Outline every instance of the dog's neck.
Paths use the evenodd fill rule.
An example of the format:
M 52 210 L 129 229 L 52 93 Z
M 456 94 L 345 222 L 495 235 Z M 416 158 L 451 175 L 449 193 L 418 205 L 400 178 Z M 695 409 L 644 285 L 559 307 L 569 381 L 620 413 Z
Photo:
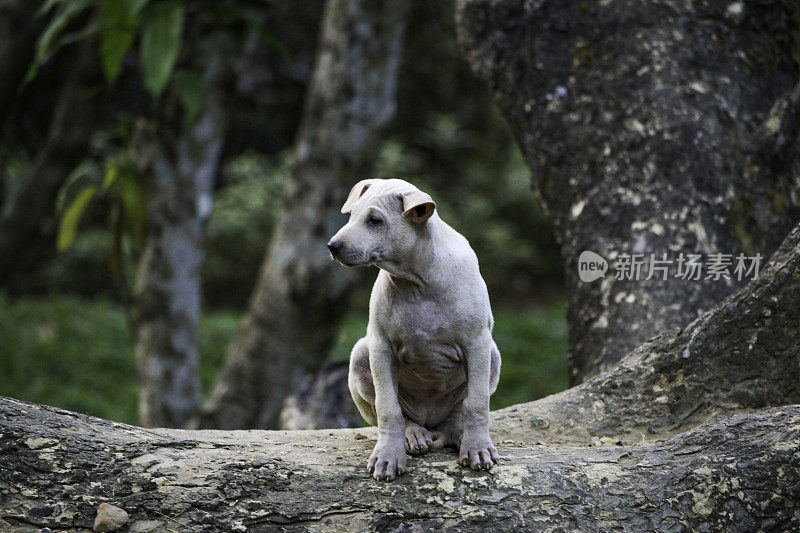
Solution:
M 441 251 L 442 230 L 444 223 L 435 212 L 421 230 L 412 256 L 406 258 L 402 261 L 382 261 L 376 265 L 387 272 L 394 284 L 402 286 L 410 283 L 420 290 L 430 286 L 434 282 L 437 269 L 437 263 L 439 259 L 434 250 L 438 247 Z

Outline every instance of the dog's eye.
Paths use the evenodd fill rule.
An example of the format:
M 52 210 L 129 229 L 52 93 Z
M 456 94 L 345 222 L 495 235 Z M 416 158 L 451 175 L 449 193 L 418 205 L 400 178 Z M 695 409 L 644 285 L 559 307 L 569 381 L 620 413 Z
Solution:
M 372 225 L 378 225 L 382 223 L 382 219 L 374 215 L 371 215 L 367 220 L 367 224 Z

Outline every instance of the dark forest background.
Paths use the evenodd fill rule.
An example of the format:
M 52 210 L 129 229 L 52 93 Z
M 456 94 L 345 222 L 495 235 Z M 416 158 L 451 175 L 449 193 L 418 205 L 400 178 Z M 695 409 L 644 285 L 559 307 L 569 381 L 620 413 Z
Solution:
M 292 172 L 296 144 L 318 52 L 324 5 L 321 0 L 275 1 L 176 2 L 8 1 L 0 4 L 3 25 L 13 31 L 0 33 L 4 85 L 0 90 L 0 209 L 5 221 L 0 230 L 0 394 L 53 405 L 129 423 L 148 423 L 137 416 L 137 331 L 143 321 L 136 311 L 143 252 L 153 230 L 153 181 L 160 179 L 147 154 L 153 144 L 168 144 L 201 120 L 212 89 L 221 98 L 219 127 L 225 130 L 210 186 L 213 208 L 202 226 L 201 316 L 197 333 L 200 381 L 207 397 L 240 327 L 277 225 L 298 223 L 278 216 L 290 198 L 284 187 Z M 455 33 L 452 2 L 413 1 L 404 7 L 406 27 L 396 85 L 396 113 L 383 130 L 370 176 L 405 178 L 432 194 L 443 218 L 468 238 L 479 258 L 496 313 L 496 337 L 504 362 L 500 386 L 492 404 L 496 408 L 530 400 L 567 388 L 564 286 L 558 247 L 530 185 L 530 173 L 488 93 L 462 60 Z M 353 285 L 354 296 L 343 306 L 332 345 L 319 355 L 312 370 L 344 357 L 365 329 L 368 292 L 377 271 L 364 268 Z M 218 56 L 226 72 L 216 88 L 208 87 L 208 65 Z M 328 234 L 310 244 L 323 250 Z M 353 183 L 367 176 L 354 173 L 343 180 Z M 172 66 L 158 61 L 175 55 Z M 318 182 L 320 188 L 344 186 Z

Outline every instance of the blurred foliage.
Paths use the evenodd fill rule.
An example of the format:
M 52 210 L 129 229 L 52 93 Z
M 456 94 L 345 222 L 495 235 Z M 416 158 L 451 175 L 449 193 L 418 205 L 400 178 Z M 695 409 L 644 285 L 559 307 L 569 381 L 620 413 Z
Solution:
M 137 385 L 132 343 L 124 314 L 117 305 L 107 302 L 89 302 L 62 297 L 54 297 L 46 300 L 12 299 L 0 298 L 0 366 L 0 394 L 26 400 L 34 401 L 122 421 L 135 422 Z
M 529 185 L 530 174 L 484 86 L 476 80 L 460 57 L 453 21 L 453 2 L 413 1 L 398 89 L 397 116 L 390 129 L 374 174 L 381 177 L 402 177 L 420 185 L 434 196 L 444 219 L 468 238 L 477 252 L 494 304 L 515 304 L 557 294 L 562 284 L 558 246 Z M 213 213 L 208 226 L 208 250 L 204 276 L 205 301 L 210 307 L 243 307 L 251 294 L 279 206 L 281 185 L 287 169 L 315 52 L 322 0 L 265 3 L 228 0 L 204 12 L 204 27 L 225 26 L 258 3 L 246 27 L 258 30 L 242 52 L 248 66 L 237 74 L 234 94 L 230 94 L 231 131 L 226 143 L 225 164 L 219 176 Z M 131 215 L 116 195 L 104 193 L 101 185 L 111 163 L 125 169 L 128 176 L 134 165 L 126 155 L 132 135 L 129 123 L 149 111 L 132 85 L 144 83 L 138 64 L 144 43 L 141 18 L 152 9 L 158 14 L 175 0 L 114 0 L 99 10 L 102 19 L 124 4 L 137 20 L 120 23 L 122 32 L 135 32 L 131 43 L 121 37 L 118 47 L 109 45 L 105 55 L 128 46 L 114 90 L 108 131 L 96 134 L 111 141 L 98 144 L 88 164 L 97 170 L 94 177 L 80 182 L 104 194 L 104 201 L 93 200 L 82 218 L 76 207 L 61 228 L 71 238 L 75 220 L 81 220 L 72 248 L 32 273 L 24 291 L 71 291 L 86 295 L 120 295 L 119 287 L 107 283 L 115 278 L 97 275 L 110 258 L 135 253 Z M 180 101 L 183 115 L 164 115 L 150 122 L 172 120 L 179 127 L 180 117 L 195 113 L 202 100 L 196 87 L 202 84 L 196 73 L 202 66 L 202 57 L 194 57 L 190 64 L 178 59 L 164 101 Z M 200 4 L 186 3 L 184 41 L 199 38 L 192 17 Z M 71 201 L 80 198 L 81 188 L 74 185 L 63 196 L 61 215 L 66 213 Z M 66 36 L 92 22 L 85 17 L 61 29 Z M 12 184 L 27 159 L 19 156 L 8 177 Z M 114 240 L 120 233 L 109 218 L 109 211 L 123 225 L 122 243 Z M 114 41 L 100 26 L 101 47 Z M 54 0 L 50 9 L 67 9 L 62 0 Z M 365 272 L 362 295 L 374 275 Z M 104 65 L 105 76 L 113 80 L 114 70 Z M 104 240 L 97 231 L 110 231 L 110 238 Z M 366 298 L 357 297 L 356 305 L 366 305 Z
M 124 116 L 114 129 L 97 131 L 92 140 L 92 157 L 86 159 L 71 173 L 61 188 L 55 205 L 58 222 L 56 237 L 56 250 L 62 253 L 71 249 L 78 242 L 82 251 L 63 258 L 68 266 L 75 255 L 88 259 L 92 252 L 96 253 L 95 261 L 102 261 L 108 266 L 114 292 L 125 301 L 129 299 L 132 288 L 130 280 L 134 277 L 136 259 L 144 245 L 146 226 L 147 203 L 145 182 L 146 178 L 131 143 L 120 141 L 135 136 L 134 132 L 148 127 L 146 121 Z M 90 234 L 83 240 L 79 229 L 84 218 L 91 218 L 95 225 L 89 227 Z M 45 270 L 51 274 L 60 271 L 66 284 L 70 278 L 68 270 L 56 267 Z M 106 240 L 97 234 L 103 231 L 96 223 L 101 220 L 108 234 Z M 84 275 L 79 274 L 86 265 L 83 260 L 74 282 L 80 284 Z M 96 273 L 98 268 L 91 268 L 88 272 Z M 90 243 L 98 247 L 93 251 Z
M 12 197 L 16 186 L 25 178 L 46 133 L 60 84 L 82 53 L 97 50 L 96 89 L 103 105 L 90 152 L 63 187 L 54 216 L 43 221 L 63 252 L 39 263 L 18 285 L 3 288 L 16 299 L 0 296 L 0 393 L 127 422 L 136 422 L 136 370 L 126 307 L 109 301 L 126 301 L 144 225 L 142 154 L 137 151 L 137 127 L 158 128 L 174 133 L 195 117 L 203 101 L 202 78 L 204 54 L 189 53 L 220 27 L 249 34 L 230 61 L 235 78 L 226 90 L 229 129 L 207 230 L 207 257 L 203 277 L 206 311 L 200 327 L 203 387 L 207 391 L 239 324 L 238 312 L 220 312 L 220 308 L 242 309 L 250 297 L 274 227 L 317 46 L 322 0 L 275 1 L 247 0 L 192 1 L 164 0 L 44 0 L 43 28 L 29 78 L 0 149 L 0 201 Z M 494 304 L 496 322 L 495 335 L 504 360 L 500 386 L 491 403 L 496 408 L 542 396 L 567 387 L 564 305 L 556 302 L 562 283 L 557 244 L 529 185 L 530 174 L 486 90 L 461 59 L 453 23 L 453 2 L 413 1 L 398 89 L 397 115 L 377 162 L 375 176 L 406 178 L 432 193 L 444 219 L 468 238 L 475 249 Z M 365 329 L 368 294 L 375 269 L 361 269 L 363 281 L 334 353 L 344 358 Z M 64 296 L 64 292 L 98 298 L 93 300 Z M 32 299 L 25 294 L 51 294 L 47 299 Z
M 479 164 L 466 168 L 459 187 L 450 187 L 421 175 L 418 169 L 425 162 L 393 138 L 383 148 L 377 175 L 405 177 L 432 193 L 444 220 L 466 236 L 475 250 L 495 305 L 519 305 L 560 296 L 560 263 L 550 227 L 529 188 L 529 173 L 516 149 L 509 149 L 509 157 L 490 170 Z M 247 303 L 264 257 L 280 206 L 282 184 L 287 175 L 291 155 L 288 151 L 276 156 L 248 153 L 230 158 L 223 166 L 220 186 L 215 195 L 214 208 L 207 227 L 207 256 L 203 277 L 205 302 L 212 307 L 241 308 Z M 68 291 L 86 295 L 116 295 L 120 292 L 108 270 L 109 259 L 118 261 L 120 243 L 130 257 L 136 248 L 129 232 L 109 231 L 121 215 L 124 222 L 128 213 L 117 192 L 102 190 L 103 165 L 84 166 L 85 175 L 70 186 L 71 192 L 65 192 L 64 206 L 69 204 L 84 187 L 96 186 L 101 193 L 83 216 L 83 230 L 78 232 L 71 247 L 30 277 L 32 287 L 48 292 Z M 363 276 L 365 282 L 355 304 L 362 307 L 367 304 L 369 286 L 374 279 L 374 273 L 368 270 Z M 127 277 L 131 276 L 129 263 Z
M 56 249 L 62 252 L 70 248 L 75 241 L 81 220 L 93 200 L 103 200 L 109 203 L 109 225 L 112 229 L 115 247 L 122 246 L 118 240 L 122 238 L 123 232 L 129 236 L 135 248 L 140 249 L 144 242 L 146 207 L 146 201 L 143 178 L 128 166 L 123 159 L 109 157 L 100 165 L 89 159 L 73 171 L 62 188 L 55 209 L 61 213 L 56 241 Z
M 568 389 L 568 374 L 566 357 L 567 343 L 566 307 L 562 301 L 553 304 L 536 307 L 529 311 L 520 312 L 504 311 L 497 312 L 494 333 L 495 340 L 501 353 L 502 365 L 498 389 L 491 399 L 491 408 L 496 409 L 532 400 Z
M 126 313 L 121 306 L 104 299 L 91 300 L 62 296 L 40 299 L 27 298 L 11 299 L 0 296 L 0 395 L 56 406 L 134 425 L 137 421 L 136 404 L 137 385 L 133 341 L 126 323 Z M 565 308 L 561 303 L 518 312 L 498 312 L 495 336 L 503 358 L 500 383 L 492 401 L 493 409 L 531 400 L 565 389 L 567 385 Z M 218 311 L 205 314 L 200 327 L 201 377 L 204 392 L 209 393 L 216 374 L 221 366 L 227 346 L 239 327 L 238 313 Z M 366 316 L 356 315 L 347 319 L 334 352 L 337 358 L 347 358 L 354 342 L 365 334 Z
M 229 161 L 223 166 L 222 177 L 224 185 L 215 196 L 214 208 L 207 227 L 207 242 L 208 253 L 203 273 L 204 297 L 215 306 L 244 307 L 256 281 L 280 206 L 282 186 L 287 173 L 290 157 L 286 153 L 273 158 L 251 153 L 246 153 Z

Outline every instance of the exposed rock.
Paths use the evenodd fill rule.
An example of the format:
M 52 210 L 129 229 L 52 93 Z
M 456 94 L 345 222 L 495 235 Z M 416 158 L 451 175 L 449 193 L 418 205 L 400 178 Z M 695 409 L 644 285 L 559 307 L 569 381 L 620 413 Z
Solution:
M 116 506 L 104 502 L 99 505 L 97 509 L 97 514 L 93 526 L 93 531 L 100 533 L 105 533 L 115 531 L 121 528 L 127 524 L 129 517 L 126 511 Z

